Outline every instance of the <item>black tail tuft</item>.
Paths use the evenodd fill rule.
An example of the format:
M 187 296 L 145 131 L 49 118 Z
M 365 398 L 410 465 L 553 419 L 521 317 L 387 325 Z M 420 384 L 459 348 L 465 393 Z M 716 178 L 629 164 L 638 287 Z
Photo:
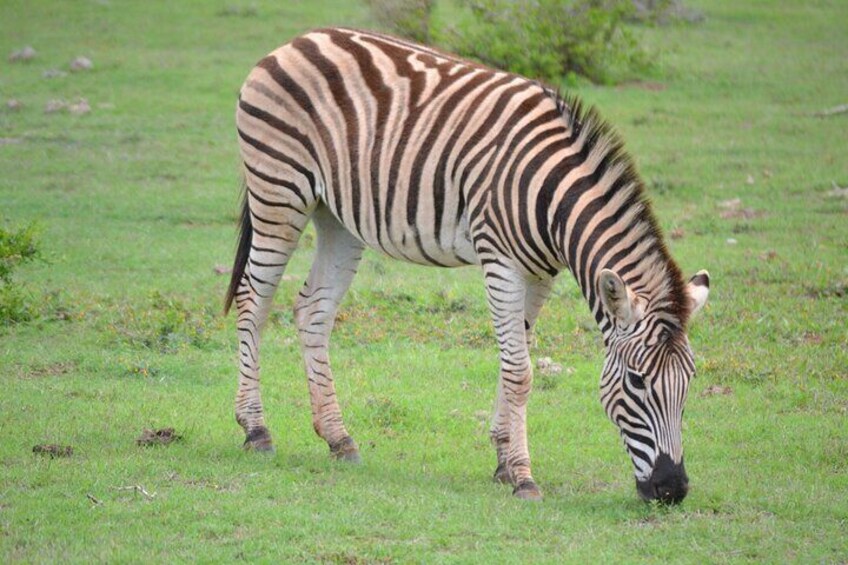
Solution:
M 240 231 L 238 244 L 234 261 L 230 283 L 225 299 L 224 310 L 224 314 L 228 313 L 231 307 L 246 269 L 250 251 L 252 236 L 252 226 L 249 208 L 246 185 L 243 188 L 243 194 L 240 223 Z

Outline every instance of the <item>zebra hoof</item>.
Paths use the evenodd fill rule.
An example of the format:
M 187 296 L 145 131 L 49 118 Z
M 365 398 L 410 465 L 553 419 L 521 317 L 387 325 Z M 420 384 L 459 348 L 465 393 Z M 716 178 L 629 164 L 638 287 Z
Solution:
M 532 479 L 529 479 L 516 486 L 513 491 L 513 495 L 519 499 L 533 501 L 541 501 L 543 498 L 541 491 Z
M 334 459 L 348 463 L 357 464 L 361 463 L 361 458 L 356 443 L 350 436 L 335 444 L 330 446 L 331 455 Z
M 254 451 L 260 453 L 271 455 L 275 454 L 275 450 L 270 433 L 266 427 L 259 427 L 248 432 L 243 447 L 246 451 Z
M 504 484 L 511 484 L 512 482 L 509 471 L 506 464 L 502 462 L 498 464 L 498 466 L 494 473 L 492 480 L 497 483 Z
M 361 464 L 362 460 L 360 455 L 358 451 L 353 451 L 355 452 L 351 452 L 338 455 L 335 456 L 337 460 L 356 465 Z

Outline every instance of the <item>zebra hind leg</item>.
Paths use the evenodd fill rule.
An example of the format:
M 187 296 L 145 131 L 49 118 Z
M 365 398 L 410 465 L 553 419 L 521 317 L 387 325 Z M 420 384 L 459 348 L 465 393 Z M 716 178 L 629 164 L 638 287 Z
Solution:
M 246 201 L 242 224 L 242 238 L 248 249 L 242 264 L 237 256 L 234 277 L 242 272 L 238 286 L 232 297 L 237 305 L 237 332 L 239 348 L 239 379 L 235 405 L 236 419 L 246 433 L 245 449 L 273 453 L 273 442 L 265 421 L 260 392 L 260 371 L 259 354 L 262 329 L 267 319 L 273 301 L 273 297 L 286 266 L 308 221 L 309 210 L 301 199 L 284 199 L 277 193 L 273 198 L 266 194 L 262 200 L 251 196 L 264 185 L 247 174 L 247 189 L 250 196 Z
M 359 462 L 360 458 L 357 445 L 345 428 L 336 395 L 329 357 L 329 341 L 338 307 L 353 279 L 365 246 L 342 226 L 326 207 L 320 205 L 313 215 L 317 236 L 317 249 L 308 278 L 295 303 L 294 313 L 307 377 L 311 403 L 313 427 L 316 433 L 328 443 L 332 456 L 345 461 Z

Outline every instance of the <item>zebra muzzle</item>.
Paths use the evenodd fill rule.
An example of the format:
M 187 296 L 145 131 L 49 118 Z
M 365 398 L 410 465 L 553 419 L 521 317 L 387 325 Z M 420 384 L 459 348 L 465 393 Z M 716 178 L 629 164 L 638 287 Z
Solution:
M 683 461 L 676 463 L 666 453 L 660 453 L 656 461 L 650 478 L 644 481 L 637 480 L 637 490 L 641 498 L 647 502 L 656 501 L 665 504 L 678 504 L 685 498 L 688 492 L 688 479 Z

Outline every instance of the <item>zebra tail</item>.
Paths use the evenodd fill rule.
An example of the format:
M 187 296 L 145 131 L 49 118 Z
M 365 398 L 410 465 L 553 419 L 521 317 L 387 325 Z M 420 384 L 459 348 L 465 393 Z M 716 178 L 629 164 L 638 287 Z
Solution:
M 224 314 L 228 313 L 231 307 L 239 287 L 247 265 L 251 244 L 253 232 L 246 187 L 246 181 L 243 179 L 243 192 L 239 233 L 239 239 L 233 266 L 229 287 L 225 297 Z

